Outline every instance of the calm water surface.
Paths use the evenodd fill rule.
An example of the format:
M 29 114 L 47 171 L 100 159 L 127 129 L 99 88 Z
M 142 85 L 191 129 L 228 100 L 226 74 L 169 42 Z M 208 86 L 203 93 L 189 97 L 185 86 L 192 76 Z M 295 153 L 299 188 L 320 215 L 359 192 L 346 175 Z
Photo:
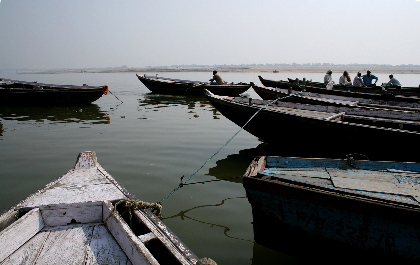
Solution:
M 89 150 L 96 151 L 99 163 L 117 180 L 139 199 L 149 202 L 159 201 L 178 185 L 182 176 L 189 177 L 195 172 L 240 129 L 216 111 L 204 97 L 188 97 L 150 94 L 147 88 L 140 83 L 134 73 L 94 74 L 54 74 L 50 75 L 18 74 L 11 72 L 0 72 L 0 77 L 28 81 L 37 81 L 42 83 L 108 85 L 112 93 L 104 96 L 89 106 L 75 107 L 0 107 L 0 178 L 1 190 L 0 213 L 66 172 L 74 166 L 78 153 Z M 306 264 L 310 261 L 335 262 L 325 257 L 307 257 L 304 250 L 276 252 L 254 243 L 253 238 L 251 207 L 248 202 L 240 178 L 227 181 L 219 181 L 203 184 L 187 185 L 163 202 L 163 221 L 200 257 L 210 257 L 220 265 L 227 264 Z M 283 150 L 263 143 L 245 131 L 241 132 L 195 175 L 191 182 L 229 178 L 242 175 L 253 157 L 257 155 L 285 155 L 296 156 L 307 153 L 304 139 L 293 151 Z M 258 74 L 268 79 L 305 78 L 320 82 L 325 74 L 281 73 L 220 73 L 227 82 L 254 82 L 259 85 Z M 160 76 L 205 81 L 211 78 L 211 73 L 181 73 L 159 73 Z M 406 86 L 419 86 L 420 75 L 398 75 L 398 79 Z M 388 80 L 387 74 L 378 74 L 380 84 Z M 258 98 L 251 88 L 246 94 L 251 97 Z

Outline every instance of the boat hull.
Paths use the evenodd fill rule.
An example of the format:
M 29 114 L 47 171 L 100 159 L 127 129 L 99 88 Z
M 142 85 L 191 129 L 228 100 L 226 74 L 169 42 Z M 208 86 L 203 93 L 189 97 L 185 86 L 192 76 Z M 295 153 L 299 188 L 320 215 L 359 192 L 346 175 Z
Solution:
M 402 151 L 404 146 L 409 146 L 415 150 L 420 147 L 419 139 L 420 135 L 417 131 L 409 129 L 403 130 L 397 129 L 401 124 L 397 123 L 393 125 L 395 128 L 380 126 L 389 126 L 386 124 L 382 125 L 380 120 L 374 122 L 369 125 L 365 124 L 350 122 L 329 120 L 328 118 L 319 118 L 296 115 L 285 112 L 272 110 L 263 108 L 263 105 L 252 105 L 234 102 L 234 98 L 217 96 L 208 94 L 207 97 L 212 105 L 224 116 L 253 135 L 266 142 L 286 148 L 291 148 L 304 146 L 308 149 L 318 150 L 328 157 L 342 157 L 347 154 L 354 153 L 360 153 L 365 155 L 372 159 L 387 159 L 399 161 L 416 161 L 419 159 L 411 153 Z M 418 125 L 418 121 L 413 123 Z M 418 130 L 418 126 L 414 129 Z
M 0 105 L 46 105 L 50 106 L 69 105 L 84 105 L 89 104 L 99 99 L 104 93 L 102 89 L 89 90 L 85 91 L 81 91 L 77 89 L 57 90 L 51 90 L 47 89 L 43 90 L 35 90 L 31 91 L 26 89 L 0 89 Z
M 137 75 L 138 78 L 151 92 L 159 94 L 186 95 L 204 95 L 204 89 L 207 89 L 213 93 L 219 95 L 238 95 L 245 92 L 250 88 L 251 84 L 234 84 L 212 85 L 208 83 L 204 83 L 196 81 L 182 80 L 176 80 L 165 78 L 158 78 L 142 76 Z
M 291 93 L 297 95 L 291 97 L 302 96 L 302 97 L 298 98 L 293 102 L 305 102 L 303 97 L 308 97 L 319 99 L 328 99 L 344 101 L 355 102 L 359 105 L 377 107 L 391 108 L 398 109 L 415 109 L 418 111 L 420 108 L 420 100 L 414 99 L 409 102 L 403 101 L 397 101 L 377 99 L 372 99 L 360 97 L 357 97 L 357 95 L 350 96 L 332 95 L 334 94 L 322 93 L 311 92 L 305 91 L 289 90 L 282 88 L 278 88 L 260 87 L 253 85 L 254 90 L 262 99 L 267 100 L 274 100 L 278 98 L 290 96 Z M 314 102 L 313 100 L 306 100 L 310 104 Z M 289 100 L 294 100 L 293 98 Z M 316 104 L 320 104 L 319 102 Z
M 320 185 L 290 180 L 286 177 L 280 178 L 260 177 L 257 172 L 265 171 L 268 163 L 265 157 L 258 157 L 251 164 L 243 179 L 243 183 L 249 201 L 252 207 L 254 236 L 257 243 L 276 250 L 282 250 L 285 244 L 291 244 L 299 245 L 301 249 L 310 248 L 316 248 L 329 249 L 329 253 L 338 252 L 356 254 L 358 250 L 377 257 L 384 255 L 398 259 L 416 262 L 420 261 L 420 228 L 418 224 L 420 220 L 420 209 L 418 205 L 401 203 L 391 200 L 374 198 L 364 195 L 348 193 L 332 188 L 324 188 Z M 356 168 L 347 167 L 352 170 L 357 171 Z M 278 163 L 273 158 L 272 164 Z M 310 167 L 308 162 L 305 166 Z M 291 170 L 289 174 L 294 174 Z M 286 243 L 281 245 L 281 241 Z
M 313 92 L 316 93 L 332 95 L 348 97 L 358 97 L 368 99 L 382 100 L 404 102 L 420 103 L 420 88 L 409 88 L 406 92 L 402 91 L 401 92 L 394 90 L 382 90 L 380 86 L 376 89 L 372 88 L 361 88 L 342 86 L 334 86 L 333 89 L 326 89 L 325 85 L 318 83 L 300 84 L 298 85 L 292 82 L 268 80 L 263 78 L 259 76 L 260 81 L 264 86 L 277 88 L 288 89 L 299 91 Z
M 108 92 L 108 86 L 103 86 L 99 87 L 95 86 L 86 86 L 58 85 L 46 84 L 31 82 L 27 82 L 5 79 L 0 79 L 0 105 L 45 105 L 49 106 L 70 105 L 84 105 L 92 103 Z

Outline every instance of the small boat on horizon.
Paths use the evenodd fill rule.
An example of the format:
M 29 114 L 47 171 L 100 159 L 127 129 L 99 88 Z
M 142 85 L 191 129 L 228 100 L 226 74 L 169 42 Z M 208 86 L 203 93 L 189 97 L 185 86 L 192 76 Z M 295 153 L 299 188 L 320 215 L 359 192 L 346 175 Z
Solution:
M 219 84 L 211 84 L 208 82 L 175 79 L 153 76 L 143 76 L 136 74 L 137 78 L 151 91 L 154 93 L 162 94 L 185 95 L 204 95 L 204 89 L 207 89 L 213 93 L 219 95 L 238 95 L 243 93 L 247 91 L 252 85 L 245 83 L 239 83 L 235 84 L 231 83 Z
M 194 265 L 199 261 L 196 256 L 158 217 L 160 205 L 155 203 L 151 204 L 139 201 L 102 168 L 97 161 L 95 152 L 87 151 L 79 154 L 77 161 L 73 169 L 37 192 L 28 197 L 0 215 L 0 240 L 2 247 L 0 254 L 0 264 L 155 264 L 179 264 Z
M 108 92 L 108 86 L 91 86 L 85 85 L 81 86 L 69 85 L 43 84 L 45 83 L 20 81 L 0 78 L 0 105 L 41 105 L 48 106 L 71 105 L 87 105 L 99 99 L 102 95 L 106 95 Z

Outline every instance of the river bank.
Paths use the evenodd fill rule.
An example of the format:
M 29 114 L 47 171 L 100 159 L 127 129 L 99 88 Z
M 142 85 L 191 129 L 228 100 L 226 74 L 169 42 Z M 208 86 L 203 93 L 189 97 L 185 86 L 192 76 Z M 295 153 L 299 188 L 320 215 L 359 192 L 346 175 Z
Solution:
M 360 72 L 364 73 L 369 69 L 373 74 L 377 73 L 392 74 L 420 74 L 420 66 L 410 66 L 366 65 L 344 65 L 322 66 L 305 66 L 299 65 L 297 66 L 242 66 L 196 67 L 189 66 L 187 67 L 163 67 L 123 68 L 88 69 L 49 70 L 43 71 L 29 71 L 23 72 L 20 74 L 51 74 L 74 73 L 120 73 L 133 72 L 137 73 L 152 72 L 211 72 L 214 70 L 221 72 L 254 72 L 265 73 L 263 72 L 271 73 L 275 72 L 284 73 L 325 73 L 326 71 L 331 70 L 335 73 L 342 73 L 343 71 L 354 72 Z

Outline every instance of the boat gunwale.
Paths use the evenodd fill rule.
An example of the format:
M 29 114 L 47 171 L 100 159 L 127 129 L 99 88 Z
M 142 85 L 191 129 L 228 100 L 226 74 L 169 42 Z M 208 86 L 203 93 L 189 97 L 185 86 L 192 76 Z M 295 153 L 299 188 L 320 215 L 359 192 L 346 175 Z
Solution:
M 260 166 L 247 170 L 243 176 L 243 184 L 245 189 L 260 191 L 261 187 L 269 184 L 274 185 L 275 191 L 270 191 L 264 190 L 265 193 L 275 194 L 279 196 L 283 196 L 299 200 L 307 201 L 312 203 L 326 205 L 337 208 L 344 206 L 349 210 L 357 212 L 364 212 L 372 215 L 372 208 L 366 209 L 359 206 L 365 204 L 376 208 L 375 214 L 380 214 L 385 217 L 393 219 L 404 220 L 403 216 L 409 216 L 416 213 L 416 219 L 405 220 L 410 223 L 417 224 L 420 220 L 420 204 L 397 201 L 378 197 L 374 197 L 359 193 L 353 193 L 348 191 L 342 190 L 331 189 L 314 184 L 295 180 L 279 178 L 273 176 L 269 179 L 263 177 L 268 175 L 260 175 L 267 167 L 267 156 L 256 156 L 249 166 L 250 169 L 251 164 L 259 163 Z M 287 196 L 283 193 L 278 195 L 279 190 L 288 189 Z M 387 210 L 392 210 L 396 215 L 390 214 Z M 306 196 L 297 193 L 296 191 L 304 192 Z M 334 200 L 326 199 L 329 197 L 335 198 Z M 318 198 L 319 195 L 326 198 Z M 334 201 L 336 199 L 342 201 L 340 202 Z M 345 205 L 341 202 L 347 202 L 349 202 Z M 360 205 L 354 205 L 355 202 Z
M 220 102 L 224 102 L 224 103 L 229 105 L 233 104 L 239 106 L 248 110 L 252 109 L 256 112 L 260 110 L 268 113 L 273 112 L 281 114 L 284 116 L 292 116 L 306 119 L 311 120 L 316 120 L 320 122 L 328 124 L 329 123 L 343 124 L 344 125 L 359 127 L 370 128 L 378 130 L 401 132 L 418 135 L 420 135 L 420 132 L 401 129 L 382 127 L 363 124 L 356 123 L 337 120 L 329 120 L 316 117 L 307 116 L 301 115 L 294 113 L 289 113 L 274 109 L 266 109 L 268 108 L 260 109 L 265 105 L 260 106 L 256 106 L 257 104 L 250 105 L 243 102 L 238 102 L 232 99 L 227 99 L 232 97 L 215 95 L 209 91 L 205 91 L 212 94 L 205 94 L 209 97 Z

